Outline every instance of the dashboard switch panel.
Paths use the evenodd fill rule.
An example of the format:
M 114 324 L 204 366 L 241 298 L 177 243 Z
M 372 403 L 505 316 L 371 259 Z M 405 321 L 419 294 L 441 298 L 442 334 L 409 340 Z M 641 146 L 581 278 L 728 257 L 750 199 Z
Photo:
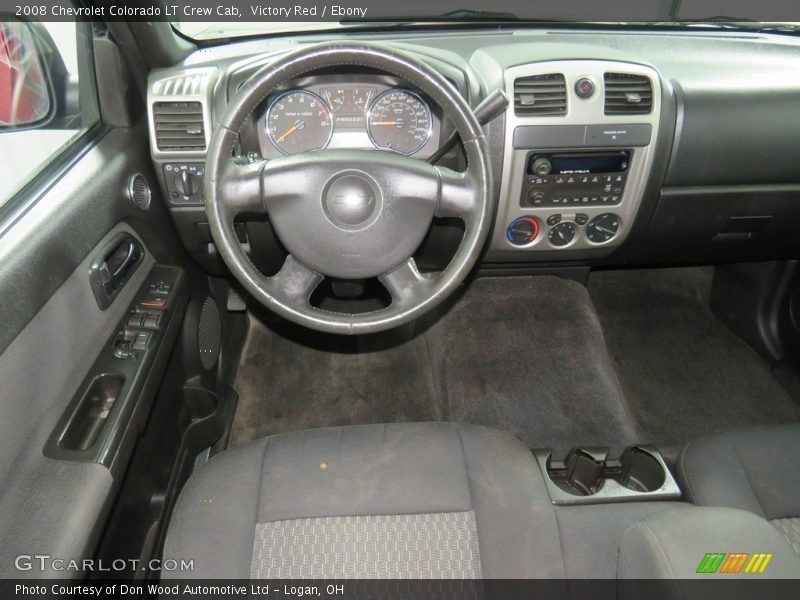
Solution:
M 203 204 L 204 163 L 167 163 L 163 167 L 165 182 L 170 203 L 175 204 Z

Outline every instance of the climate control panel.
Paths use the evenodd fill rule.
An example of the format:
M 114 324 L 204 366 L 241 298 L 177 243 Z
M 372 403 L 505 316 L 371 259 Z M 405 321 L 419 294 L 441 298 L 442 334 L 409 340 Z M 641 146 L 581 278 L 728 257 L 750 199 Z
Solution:
M 602 245 L 611 241 L 619 234 L 621 220 L 617 214 L 608 212 L 591 217 L 586 213 L 553 213 L 548 216 L 543 226 L 538 218 L 530 215 L 519 217 L 509 224 L 506 233 L 506 237 L 511 244 L 518 247 L 529 246 L 543 239 L 548 246 L 554 249 L 566 248 L 582 240 L 589 245 Z

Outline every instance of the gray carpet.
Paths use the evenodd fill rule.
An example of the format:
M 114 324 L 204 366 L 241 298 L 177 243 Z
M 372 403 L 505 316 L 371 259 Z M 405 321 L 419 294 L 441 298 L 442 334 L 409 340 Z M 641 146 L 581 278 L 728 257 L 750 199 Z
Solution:
M 440 311 L 405 328 L 380 335 L 351 338 L 324 335 L 296 327 L 264 311 L 254 314 L 235 385 L 240 396 L 230 443 L 235 446 L 273 433 L 321 426 L 383 422 L 449 420 L 482 424 L 513 432 L 530 447 L 552 447 L 559 453 L 577 445 L 623 446 L 635 442 L 655 443 L 670 460 L 687 441 L 707 432 L 751 425 L 800 421 L 800 406 L 788 395 L 759 356 L 712 315 L 707 307 L 712 274 L 709 268 L 593 272 L 588 290 L 576 283 L 549 277 L 477 279 Z
M 691 439 L 706 432 L 759 424 L 800 421 L 800 407 L 771 374 L 769 367 L 756 353 L 713 316 L 708 307 L 713 270 L 709 268 L 684 268 L 626 271 L 592 272 L 589 290 L 596 309 L 627 400 L 646 439 L 657 444 L 670 456 Z
M 328 336 L 295 327 L 264 312 L 254 315 L 235 384 L 240 398 L 231 436 L 232 447 L 273 433 L 321 426 L 380 422 L 450 420 L 484 424 L 512 432 L 530 447 L 553 447 L 560 453 L 576 445 L 607 445 L 617 447 L 642 440 L 629 413 L 587 290 L 577 283 L 549 277 L 530 278 L 489 278 L 476 280 L 441 311 L 406 328 L 386 334 L 355 338 Z

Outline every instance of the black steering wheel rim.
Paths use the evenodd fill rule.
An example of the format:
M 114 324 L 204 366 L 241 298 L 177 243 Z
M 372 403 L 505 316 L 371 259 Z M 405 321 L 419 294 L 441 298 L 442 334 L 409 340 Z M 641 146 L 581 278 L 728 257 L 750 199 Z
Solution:
M 421 316 L 449 296 L 470 272 L 480 254 L 490 227 L 492 189 L 488 149 L 484 135 L 468 104 L 440 74 L 412 56 L 374 43 L 324 43 L 292 52 L 262 67 L 239 89 L 216 124 L 207 152 L 205 188 L 206 211 L 212 236 L 227 267 L 247 291 L 268 308 L 294 322 L 316 330 L 345 334 L 371 333 L 393 328 Z M 306 265 L 291 254 L 279 273 L 270 277 L 263 275 L 248 258 L 235 235 L 233 220 L 238 214 L 268 212 L 280 237 L 279 225 L 289 230 L 302 190 L 274 190 L 282 180 L 291 183 L 293 172 L 300 165 L 310 173 L 318 173 L 320 181 L 337 175 L 336 169 L 366 173 L 399 197 L 387 207 L 389 223 L 407 213 L 410 200 L 416 202 L 433 216 L 454 216 L 465 221 L 464 237 L 449 265 L 437 275 L 420 275 L 410 255 L 404 260 L 380 254 L 379 278 L 392 296 L 392 305 L 376 312 L 355 314 L 334 313 L 311 306 L 309 296 L 327 273 Z M 337 66 L 355 66 L 377 69 L 402 78 L 423 91 L 440 106 L 461 137 L 467 156 L 467 171 L 458 173 L 398 155 L 377 157 L 376 150 L 352 151 L 335 150 L 311 152 L 273 161 L 245 162 L 231 158 L 241 128 L 248 116 L 280 85 L 310 71 Z M 413 193 L 392 184 L 393 171 L 414 173 L 416 177 Z M 295 247 L 306 262 L 325 261 L 300 244 Z M 316 212 L 320 190 L 307 190 L 309 206 Z M 341 159 L 353 166 L 343 169 Z M 373 232 L 372 237 L 375 244 L 380 237 Z

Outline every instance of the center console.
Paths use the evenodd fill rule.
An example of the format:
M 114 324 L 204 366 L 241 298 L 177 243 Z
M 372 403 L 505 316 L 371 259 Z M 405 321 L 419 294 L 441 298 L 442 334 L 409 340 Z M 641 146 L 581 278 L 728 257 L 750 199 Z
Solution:
M 544 61 L 512 67 L 505 70 L 506 92 L 515 100 L 506 117 L 506 142 L 497 219 L 493 233 L 490 250 L 519 260 L 590 257 L 605 254 L 625 240 L 638 210 L 651 167 L 661 108 L 660 79 L 656 71 L 647 66 L 623 62 L 592 60 Z

